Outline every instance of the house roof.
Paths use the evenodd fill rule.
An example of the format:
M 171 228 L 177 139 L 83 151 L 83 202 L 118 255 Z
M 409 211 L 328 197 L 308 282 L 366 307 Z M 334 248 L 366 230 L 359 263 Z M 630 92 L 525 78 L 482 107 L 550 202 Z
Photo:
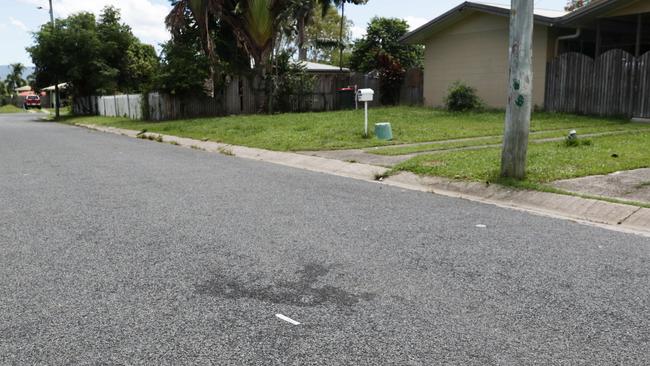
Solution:
M 15 91 L 19 93 L 22 92 L 27 92 L 32 90 L 31 86 L 28 85 L 20 87 L 16 88 L 15 87 Z
M 402 37 L 401 41 L 416 44 L 422 42 L 434 34 L 459 21 L 470 15 L 478 12 L 508 17 L 510 14 L 510 5 L 504 5 L 466 1 L 438 17 Z M 535 23 L 550 26 L 571 26 L 577 24 L 583 21 L 597 17 L 614 9 L 639 0 L 594 0 L 590 4 L 572 12 L 561 11 L 542 9 L 534 9 L 534 15 Z
M 351 71 L 347 68 L 342 69 L 338 66 L 335 66 L 326 64 L 303 61 L 300 61 L 300 64 L 304 65 L 304 66 L 308 72 L 334 73 L 343 72 L 348 72 Z
M 541 19 L 546 18 L 553 19 L 560 18 L 568 14 L 569 12 L 562 10 L 557 10 L 538 8 L 534 8 L 534 15 Z M 505 10 L 509 16 L 510 10 L 510 5 L 502 4 L 495 4 L 487 2 L 474 2 L 474 4 L 501 8 Z
M 603 14 L 626 5 L 639 1 L 647 1 L 645 0 L 594 0 L 587 5 L 568 14 L 564 17 L 561 20 L 562 25 L 573 25 L 594 19 Z
M 55 90 L 55 86 L 53 85 L 40 89 L 43 91 L 53 91 Z M 62 84 L 58 84 L 59 89 L 67 89 L 68 85 L 67 83 L 60 83 Z

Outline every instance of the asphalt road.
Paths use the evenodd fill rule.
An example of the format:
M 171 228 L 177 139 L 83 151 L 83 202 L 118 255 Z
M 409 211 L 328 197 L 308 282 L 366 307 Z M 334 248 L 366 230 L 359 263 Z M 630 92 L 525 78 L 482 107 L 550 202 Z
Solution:
M 105 364 L 408 365 L 473 364 L 646 365 L 650 363 L 650 239 L 475 203 L 236 158 L 50 123 L 29 121 L 35 115 L 0 115 L 0 364 Z M 295 326 L 274 316 L 280 313 L 301 323 Z

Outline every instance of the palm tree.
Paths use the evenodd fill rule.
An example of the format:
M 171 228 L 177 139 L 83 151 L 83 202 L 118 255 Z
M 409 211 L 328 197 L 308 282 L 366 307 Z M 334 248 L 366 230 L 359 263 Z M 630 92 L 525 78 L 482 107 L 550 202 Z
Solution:
M 13 93 L 13 91 L 17 88 L 24 86 L 27 82 L 21 77 L 26 67 L 20 63 L 10 64 L 11 72 L 7 76 L 5 82 L 9 93 Z
M 279 30 L 282 17 L 288 5 L 290 0 L 180 0 L 174 4 L 174 7 L 166 19 L 166 24 L 173 34 L 192 24 L 187 24 L 188 14 L 200 31 L 203 48 L 206 55 L 214 61 L 218 60 L 210 33 L 210 21 L 224 22 L 231 29 L 237 40 L 238 44 L 252 60 L 254 73 L 258 80 L 265 80 L 267 73 L 271 68 L 270 60 L 273 48 L 273 41 Z M 214 76 L 214 69 L 209 73 Z M 262 108 L 264 103 L 260 101 Z
M 28 76 L 26 79 L 26 85 L 28 85 L 32 87 L 32 89 L 35 89 L 36 81 L 36 77 L 35 73 L 33 73 L 29 75 Z

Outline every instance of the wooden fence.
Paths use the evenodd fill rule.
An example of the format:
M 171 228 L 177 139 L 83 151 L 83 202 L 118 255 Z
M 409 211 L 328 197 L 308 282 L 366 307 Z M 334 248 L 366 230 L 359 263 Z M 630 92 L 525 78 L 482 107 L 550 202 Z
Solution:
M 244 114 L 253 114 L 258 112 L 255 102 L 255 91 L 251 80 L 245 77 L 233 77 L 215 97 L 200 96 L 186 97 L 155 92 L 147 95 L 147 111 L 143 109 L 143 95 L 95 96 L 74 98 L 73 111 L 77 114 L 94 114 L 106 116 L 121 116 L 136 119 L 146 118 L 156 121 L 212 116 Z M 379 89 L 379 79 L 372 74 L 361 74 L 357 73 L 343 74 L 334 73 L 330 74 L 317 74 L 312 92 L 302 95 L 283 96 L 288 100 L 291 112 L 310 111 L 327 111 L 339 109 L 340 103 L 336 89 L 355 85 L 359 88 L 371 88 L 375 90 L 375 100 L 370 106 L 379 106 L 381 97 Z M 422 103 L 423 79 L 421 69 L 408 70 L 400 92 L 400 104 L 416 105 Z
M 595 59 L 578 53 L 567 53 L 560 56 L 547 65 L 547 73 L 545 101 L 545 109 L 552 112 L 557 112 L 606 116 L 622 116 L 629 117 L 650 118 L 650 52 L 638 58 L 622 50 L 615 49 L 607 52 Z

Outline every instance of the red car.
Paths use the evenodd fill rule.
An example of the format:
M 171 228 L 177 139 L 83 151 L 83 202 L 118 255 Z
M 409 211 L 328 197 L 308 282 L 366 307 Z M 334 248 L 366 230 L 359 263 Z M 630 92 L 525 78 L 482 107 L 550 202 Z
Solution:
M 41 109 L 41 100 L 39 96 L 35 95 L 30 95 L 25 97 L 24 105 L 24 109 L 35 108 Z

